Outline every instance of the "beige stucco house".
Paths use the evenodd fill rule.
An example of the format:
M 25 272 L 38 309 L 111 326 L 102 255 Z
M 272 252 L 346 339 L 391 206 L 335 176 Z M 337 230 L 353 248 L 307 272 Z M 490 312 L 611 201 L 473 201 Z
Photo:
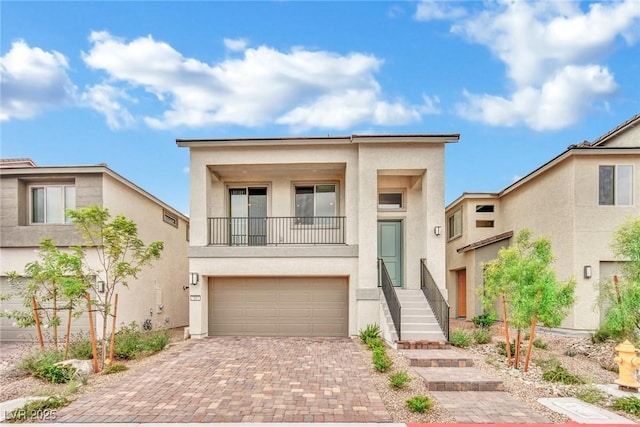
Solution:
M 484 312 L 477 292 L 482 290 L 483 278 L 482 263 L 495 258 L 500 248 L 512 243 L 516 234 L 523 228 L 528 228 L 537 236 L 548 236 L 551 240 L 557 277 L 562 280 L 575 278 L 577 300 L 571 312 L 562 325 L 564 329 L 586 332 L 597 329 L 603 313 L 597 303 L 597 285 L 599 280 L 610 278 L 619 271 L 610 247 L 614 230 L 628 218 L 640 216 L 640 187 L 638 179 L 640 168 L 640 115 L 637 115 L 594 141 L 571 146 L 564 152 L 498 193 L 464 193 L 446 208 L 447 224 L 447 284 L 453 316 L 470 319 Z
M 121 214 L 137 223 L 140 238 L 146 243 L 158 240 L 165 242 L 162 258 L 143 270 L 136 279 L 129 280 L 129 288 L 119 288 L 118 325 L 135 321 L 140 325 L 150 318 L 152 326 L 157 328 L 186 326 L 188 322 L 188 293 L 185 288 L 188 282 L 187 242 L 189 221 L 187 217 L 102 164 L 86 166 L 36 166 L 30 159 L 3 159 L 0 163 L 0 293 L 7 294 L 10 290 L 5 274 L 10 271 L 23 272 L 26 264 L 37 259 L 36 251 L 42 238 L 51 237 L 61 249 L 82 243 L 82 238 L 75 233 L 75 227 L 64 216 L 65 209 L 96 205 L 108 208 L 112 217 Z M 10 319 L 0 318 L 0 339 L 4 341 L 24 341 L 34 339 L 34 329 L 16 327 Z M 22 305 L 17 297 L 0 303 L 0 310 L 22 309 Z M 87 330 L 88 318 L 83 316 L 74 322 L 74 331 Z M 97 330 L 101 332 L 102 318 L 96 315 Z
M 190 333 L 195 338 L 217 335 L 261 335 L 348 336 L 373 323 L 387 325 L 388 308 L 379 288 L 378 258 L 383 259 L 386 283 L 393 283 L 398 296 L 408 289 L 420 293 L 418 300 L 426 302 L 421 292 L 421 259 L 443 293 L 445 284 L 445 236 L 434 234 L 434 228 L 444 226 L 444 143 L 458 141 L 459 135 L 355 135 L 347 136 L 232 139 L 177 140 L 177 146 L 190 149 L 190 226 L 189 269 L 194 279 L 190 291 Z M 415 338 L 421 328 L 415 324 L 404 327 L 403 339 Z M 410 319 L 407 302 L 403 324 L 417 323 Z M 400 338 L 387 330 L 388 340 Z

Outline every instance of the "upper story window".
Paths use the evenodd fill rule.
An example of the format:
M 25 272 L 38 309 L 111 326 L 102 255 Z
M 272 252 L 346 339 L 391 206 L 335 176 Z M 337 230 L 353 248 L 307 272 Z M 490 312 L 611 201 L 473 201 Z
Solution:
M 335 184 L 316 184 L 312 185 L 295 185 L 295 216 L 300 224 L 314 224 L 313 217 L 333 217 L 337 216 L 337 193 Z
M 481 213 L 490 213 L 494 212 L 494 205 L 476 205 L 476 212 Z
M 379 192 L 378 197 L 378 210 L 405 210 L 404 199 L 404 193 L 401 191 L 385 191 L 383 192 Z
M 70 219 L 64 215 L 67 209 L 75 209 L 76 190 L 75 186 L 69 185 L 44 185 L 42 186 L 32 186 L 30 190 L 31 204 L 31 223 L 36 224 L 58 224 L 71 223 Z
M 460 208 L 447 218 L 447 233 L 448 239 L 452 239 L 458 237 L 462 235 L 462 209 Z
M 628 206 L 633 204 L 633 165 L 601 165 L 599 168 L 599 205 L 617 205 Z
M 179 224 L 178 218 L 167 210 L 163 209 L 163 221 L 177 228 L 178 228 Z

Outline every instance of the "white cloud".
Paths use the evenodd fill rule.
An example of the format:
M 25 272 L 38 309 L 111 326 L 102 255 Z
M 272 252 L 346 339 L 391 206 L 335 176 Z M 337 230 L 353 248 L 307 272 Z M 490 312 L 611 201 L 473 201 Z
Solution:
M 190 168 L 191 167 L 187 166 L 182 169 L 182 172 L 187 175 L 190 173 Z
M 508 96 L 465 94 L 468 103 L 457 110 L 471 119 L 498 126 L 510 126 L 523 123 L 536 130 L 557 129 L 576 123 L 596 102 L 604 102 L 616 92 L 617 86 L 612 72 L 601 63 L 620 38 L 631 44 L 636 42 L 640 33 L 640 8 L 637 0 L 589 4 L 588 10 L 583 11 L 579 2 L 546 1 L 534 2 L 504 0 L 490 5 L 484 11 L 457 22 L 452 27 L 452 32 L 486 47 L 505 64 L 512 91 Z
M 227 49 L 234 52 L 243 51 L 247 48 L 248 42 L 246 39 L 233 39 L 225 38 L 224 40 L 224 44 Z
M 99 84 L 90 87 L 83 93 L 82 98 L 83 102 L 89 107 L 103 114 L 107 121 L 108 126 L 112 129 L 120 129 L 130 127 L 135 123 L 135 120 L 129 111 L 124 106 L 120 104 L 118 100 L 124 100 L 136 103 L 136 100 L 132 98 L 124 91 L 118 88 L 104 84 Z
M 67 74 L 68 64 L 67 60 L 63 55 L 56 51 L 47 52 L 39 48 L 31 48 L 25 41 L 16 41 L 12 45 L 10 50 L 0 59 L 0 114 L 0 121 L 7 121 L 11 119 L 26 119 L 34 116 L 46 107 L 57 107 L 69 104 L 74 101 L 76 88 L 70 80 Z
M 198 127 L 229 125 L 256 127 L 276 122 L 300 130 L 312 128 L 333 129 L 344 129 L 368 122 L 390 125 L 401 124 L 419 120 L 422 113 L 421 107 L 385 100 L 374 74 L 379 70 L 382 61 L 374 56 L 358 53 L 344 55 L 323 51 L 312 51 L 298 48 L 283 52 L 264 46 L 244 50 L 242 57 L 230 59 L 211 65 L 192 58 L 186 58 L 167 44 L 155 40 L 150 36 L 126 42 L 105 32 L 93 32 L 90 39 L 93 43 L 91 50 L 82 56 L 89 67 L 106 71 L 111 85 L 119 84 L 127 88 L 141 88 L 170 103 L 170 107 L 160 116 L 143 118 L 148 126 L 161 129 L 183 126 Z
M 415 19 L 422 21 L 454 19 L 461 18 L 467 14 L 465 8 L 453 6 L 454 2 L 450 2 L 438 0 L 426 0 L 419 3 L 416 10 Z

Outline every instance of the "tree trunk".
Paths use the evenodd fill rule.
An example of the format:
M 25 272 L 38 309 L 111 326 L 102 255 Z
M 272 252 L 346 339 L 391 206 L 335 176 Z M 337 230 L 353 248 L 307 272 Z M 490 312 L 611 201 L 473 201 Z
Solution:
M 53 313 L 52 317 L 53 321 L 53 332 L 54 344 L 57 350 L 58 346 L 58 319 L 59 321 L 57 314 L 57 294 L 55 289 L 55 285 L 54 283 L 53 296 L 53 307 L 52 309 Z
M 109 363 L 113 363 L 114 353 L 115 340 L 116 322 L 117 314 L 118 298 L 118 294 L 115 294 L 114 309 L 112 327 L 110 344 L 109 349 Z
M 41 327 L 39 314 L 38 305 L 36 301 L 35 296 L 32 296 L 32 305 L 34 313 L 34 317 L 36 325 L 36 327 L 39 343 L 41 348 L 44 348 L 44 344 Z
M 93 314 L 91 308 L 91 298 L 89 293 L 86 294 L 87 304 L 87 310 L 89 317 L 89 327 L 92 347 L 93 363 L 93 368 L 95 374 L 99 372 L 98 362 L 98 358 L 95 332 L 93 318 Z
M 516 340 L 515 347 L 516 345 L 515 354 L 515 359 L 514 366 L 517 370 L 519 367 L 520 356 L 521 344 L 521 330 L 517 328 Z
M 537 321 L 537 311 L 534 315 L 531 328 L 529 344 L 525 360 L 524 372 L 527 372 L 528 370 L 529 363 L 533 346 L 534 337 L 535 333 L 535 329 Z
M 67 360 L 68 356 L 70 341 L 70 333 L 71 325 L 73 310 L 73 304 L 70 299 L 69 304 L 69 308 L 67 325 L 66 329 L 65 350 L 65 354 L 64 359 Z
M 510 345 L 509 334 L 508 323 L 506 303 L 506 298 L 504 294 L 502 296 L 502 307 L 503 315 L 504 331 L 506 344 L 505 346 L 507 355 L 508 367 L 512 366 L 511 350 Z

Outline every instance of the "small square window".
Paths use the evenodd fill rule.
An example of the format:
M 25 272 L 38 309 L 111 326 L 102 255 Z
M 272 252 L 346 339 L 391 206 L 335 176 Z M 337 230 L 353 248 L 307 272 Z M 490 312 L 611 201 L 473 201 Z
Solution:
M 178 228 L 179 223 L 177 217 L 168 211 L 163 209 L 163 221 L 166 223 Z
M 483 213 L 490 213 L 494 212 L 494 205 L 476 205 L 476 212 Z
M 476 223 L 476 227 L 479 228 L 493 228 L 494 226 L 494 220 L 477 220 Z
M 402 192 L 380 192 L 378 195 L 378 210 L 399 210 L 404 209 L 404 198 Z

